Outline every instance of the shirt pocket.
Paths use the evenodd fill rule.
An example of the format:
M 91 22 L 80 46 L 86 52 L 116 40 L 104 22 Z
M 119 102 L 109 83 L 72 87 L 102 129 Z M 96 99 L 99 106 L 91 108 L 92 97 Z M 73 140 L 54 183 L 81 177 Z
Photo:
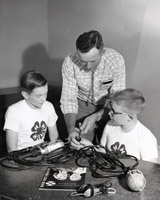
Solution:
M 107 79 L 109 80 L 104 80 L 100 81 L 100 90 L 106 90 L 110 89 L 113 84 L 113 79 Z

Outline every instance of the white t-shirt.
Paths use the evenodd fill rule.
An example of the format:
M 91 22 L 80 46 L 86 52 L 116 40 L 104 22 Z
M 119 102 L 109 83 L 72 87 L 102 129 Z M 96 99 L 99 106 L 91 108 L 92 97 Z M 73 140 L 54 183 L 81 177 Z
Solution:
M 36 145 L 44 141 L 45 133 L 46 135 L 47 127 L 55 126 L 57 119 L 57 115 L 53 106 L 50 102 L 46 101 L 40 109 L 33 109 L 29 107 L 25 100 L 22 100 L 12 105 L 8 108 L 6 113 L 5 115 L 5 119 L 4 130 L 9 129 L 18 132 L 18 149 L 26 148 L 27 147 Z
M 145 127 L 141 122 L 137 120 L 137 123 L 133 130 L 129 132 L 123 132 L 120 126 L 114 125 L 114 123 L 111 119 L 105 127 L 105 128 L 103 132 L 103 142 L 102 140 L 103 146 L 107 147 L 110 151 L 112 151 L 116 152 L 120 154 L 126 154 L 134 156 L 139 159 L 145 160 L 149 160 L 153 159 L 158 158 L 157 141 L 155 137 L 148 128 Z

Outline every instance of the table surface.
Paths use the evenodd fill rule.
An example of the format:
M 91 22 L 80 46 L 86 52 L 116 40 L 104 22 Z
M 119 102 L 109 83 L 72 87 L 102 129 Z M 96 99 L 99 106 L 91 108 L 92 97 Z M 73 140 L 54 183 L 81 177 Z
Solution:
M 35 166 L 30 169 L 24 170 L 11 170 L 0 165 L 0 199 L 7 200 L 50 200 L 57 199 L 55 200 L 78 199 L 76 200 L 84 199 L 84 197 L 69 197 L 70 191 L 40 190 L 39 189 L 40 184 L 42 180 L 46 170 L 48 166 Z M 133 192 L 124 187 L 121 183 L 117 178 L 113 178 L 108 181 L 112 181 L 112 188 L 116 189 L 116 193 L 111 195 L 106 194 L 102 194 L 91 198 L 101 200 L 105 199 L 110 200 L 156 200 L 160 199 L 160 165 L 155 163 L 147 162 L 140 161 L 136 168 L 142 171 L 146 179 L 146 186 L 143 191 L 139 192 Z M 95 184 L 104 182 L 109 179 L 105 178 L 93 178 L 89 170 L 87 170 L 86 178 L 85 183 Z M 66 162 L 63 166 L 69 166 Z

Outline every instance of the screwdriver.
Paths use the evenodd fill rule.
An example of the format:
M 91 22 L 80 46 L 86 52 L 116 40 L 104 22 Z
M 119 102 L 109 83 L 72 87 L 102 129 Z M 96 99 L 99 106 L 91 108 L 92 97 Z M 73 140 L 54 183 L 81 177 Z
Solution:
M 80 129 L 81 123 L 79 123 L 79 133 L 78 131 L 79 135 L 77 137 L 76 135 L 76 139 L 79 143 L 81 140 L 81 131 L 83 130 Z

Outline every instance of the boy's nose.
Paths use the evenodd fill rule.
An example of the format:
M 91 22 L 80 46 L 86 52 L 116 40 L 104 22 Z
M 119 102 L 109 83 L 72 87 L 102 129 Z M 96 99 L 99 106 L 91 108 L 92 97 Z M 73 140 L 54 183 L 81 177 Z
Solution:
M 46 96 L 43 96 L 41 100 L 43 101 L 41 102 L 45 102 L 46 100 Z

